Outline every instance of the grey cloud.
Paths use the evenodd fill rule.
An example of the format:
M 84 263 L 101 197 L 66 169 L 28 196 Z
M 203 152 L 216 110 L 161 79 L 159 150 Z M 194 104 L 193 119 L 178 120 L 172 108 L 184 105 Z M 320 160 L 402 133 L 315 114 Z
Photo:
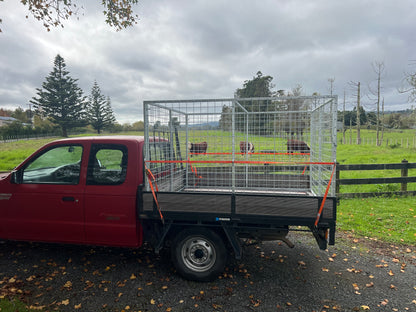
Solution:
M 138 7 L 140 20 L 136 26 L 121 32 L 115 32 L 106 25 L 99 5 L 87 2 L 79 21 L 73 20 L 67 22 L 64 29 L 54 29 L 48 34 L 39 22 L 24 18 L 26 13 L 22 5 L 9 1 L 1 3 L 4 33 L 0 35 L 1 54 L 0 59 L 0 108 L 9 105 L 25 105 L 35 93 L 53 67 L 53 59 L 59 52 L 64 58 L 72 77 L 77 79 L 87 96 L 95 79 L 104 94 L 110 96 L 115 113 L 120 122 L 133 122 L 142 118 L 142 100 L 192 98 L 229 97 L 259 70 L 274 77 L 275 88 L 288 90 L 298 84 L 302 85 L 305 93 L 328 93 L 328 78 L 335 77 L 335 91 L 341 98 L 345 89 L 349 103 L 353 102 L 352 92 L 347 83 L 351 81 L 361 81 L 363 88 L 363 100 L 370 109 L 373 101 L 367 97 L 368 87 L 376 78 L 370 63 L 382 60 L 385 64 L 383 83 L 386 106 L 406 106 L 407 96 L 397 92 L 405 72 L 415 70 L 409 66 L 409 61 L 415 58 L 416 43 L 414 37 L 416 1 L 408 0 L 399 3 L 387 1 L 338 1 L 320 0 L 307 2 L 298 0 L 238 1 L 156 1 L 143 0 Z

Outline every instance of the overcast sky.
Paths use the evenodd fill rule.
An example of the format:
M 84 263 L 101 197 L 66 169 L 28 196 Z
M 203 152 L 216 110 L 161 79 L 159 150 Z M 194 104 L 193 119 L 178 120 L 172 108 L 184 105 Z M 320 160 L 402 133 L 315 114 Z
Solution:
M 1 30 L 0 39 L 0 108 L 13 109 L 20 107 L 26 110 L 30 100 L 52 70 L 54 57 L 59 54 L 64 58 L 71 77 L 78 80 L 79 86 L 89 95 L 95 79 L 105 96 L 109 96 L 117 119 L 121 123 L 132 123 L 142 119 L 142 100 L 155 100 L 233 97 L 234 92 L 259 71 L 274 78 L 275 89 L 290 90 L 300 83 L 306 96 L 316 92 L 325 95 L 330 93 L 328 78 L 335 78 L 333 92 L 339 96 L 339 108 L 342 109 L 344 89 L 346 93 L 347 107 L 353 105 L 355 92 L 348 82 L 362 82 L 362 102 L 367 111 L 375 110 L 375 97 L 371 95 L 369 88 L 376 90 L 376 75 L 371 64 L 382 61 L 385 67 L 382 79 L 382 95 L 387 109 L 409 109 L 412 103 L 407 103 L 408 95 L 399 93 L 406 72 L 416 72 L 416 1 L 358 0 L 339 1 L 335 0 L 280 0 L 258 1 L 246 0 L 228 1 L 143 0 L 134 8 L 141 19 L 134 27 L 118 32 L 106 25 L 100 1 L 76 1 L 84 6 L 79 17 L 65 22 L 65 28 L 54 28 L 49 32 L 31 16 L 27 19 L 28 10 L 19 1 L 5 0 L 0 5 Z

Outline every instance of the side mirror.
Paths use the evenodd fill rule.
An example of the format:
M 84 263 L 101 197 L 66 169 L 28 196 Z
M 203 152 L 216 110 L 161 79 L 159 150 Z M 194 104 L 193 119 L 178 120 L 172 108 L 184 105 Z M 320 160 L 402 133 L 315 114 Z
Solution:
M 10 182 L 13 184 L 20 184 L 19 173 L 18 171 L 12 171 L 11 174 Z
M 17 184 L 16 171 L 12 171 L 11 174 L 10 182 L 13 184 Z

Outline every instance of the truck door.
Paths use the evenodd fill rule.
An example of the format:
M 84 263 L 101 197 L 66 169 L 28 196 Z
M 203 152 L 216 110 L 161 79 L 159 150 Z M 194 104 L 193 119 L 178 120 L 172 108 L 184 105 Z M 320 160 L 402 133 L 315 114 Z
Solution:
M 87 243 L 94 244 L 128 246 L 139 246 L 136 210 L 136 198 L 137 186 L 133 177 L 139 173 L 127 172 L 137 167 L 132 164 L 140 160 L 129 159 L 128 150 L 127 146 L 119 144 L 92 144 L 88 163 L 87 178 L 85 197 L 85 230 Z
M 8 202 L 6 227 L 8 239 L 62 242 L 71 242 L 78 243 L 84 241 L 84 231 L 83 196 L 84 188 L 81 182 L 81 163 L 83 152 L 83 146 L 75 144 L 54 146 L 40 153 L 22 167 L 16 174 L 16 184 L 12 184 L 12 196 Z

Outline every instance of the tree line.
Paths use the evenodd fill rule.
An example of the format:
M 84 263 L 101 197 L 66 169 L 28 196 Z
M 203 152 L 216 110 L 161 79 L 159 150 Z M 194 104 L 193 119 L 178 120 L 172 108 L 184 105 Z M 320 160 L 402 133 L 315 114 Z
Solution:
M 0 110 L 0 116 L 9 116 L 14 117 L 20 121 L 0 128 L 0 132 L 3 136 L 21 134 L 53 133 L 59 130 L 64 137 L 72 130 L 96 131 L 100 133 L 104 130 L 111 132 L 132 131 L 144 131 L 143 121 L 121 125 L 116 122 L 111 106 L 110 98 L 103 95 L 96 81 L 94 83 L 89 97 L 84 96 L 82 91 L 77 85 L 77 80 L 70 77 L 63 58 L 58 54 L 54 61 L 54 67 L 43 83 L 41 88 L 37 88 L 37 94 L 30 102 L 35 109 L 23 111 L 20 107 L 14 111 Z M 374 112 L 366 112 L 362 105 L 358 105 L 349 111 L 338 111 L 338 120 L 343 126 L 344 131 L 352 127 L 378 128 L 379 124 L 384 128 L 397 129 L 416 128 L 416 110 L 412 108 L 405 111 L 383 113 L 382 117 Z M 272 133 L 276 128 L 290 135 L 301 135 L 307 127 L 307 116 L 303 116 L 302 112 L 308 109 L 307 104 L 300 99 L 291 98 L 285 101 L 286 109 L 297 123 L 295 128 L 291 123 L 290 118 L 271 122 L 264 113 L 260 113 L 250 121 L 249 128 L 259 134 L 266 135 Z M 302 85 L 297 85 L 291 91 L 274 90 L 273 77 L 259 71 L 252 79 L 244 82 L 242 87 L 235 91 L 236 96 L 240 98 L 252 98 L 289 96 L 294 97 L 302 95 Z M 269 109 L 266 102 L 260 99 L 251 101 L 243 102 L 244 110 L 251 112 L 264 112 Z M 224 105 L 219 122 L 219 128 L 228 131 L 231 124 L 231 108 Z M 242 119 L 237 119 L 236 129 L 243 132 L 246 124 Z M 330 78 L 332 95 L 332 84 L 334 80 Z M 292 133 L 294 128 L 298 133 Z M 317 92 L 312 95 L 319 95 Z
M 45 132 L 52 132 L 61 131 L 62 136 L 67 137 L 69 131 L 89 125 L 93 129 L 99 134 L 104 130 L 114 131 L 117 128 L 116 123 L 116 119 L 112 110 L 110 97 L 103 94 L 97 82 L 94 82 L 89 96 L 85 96 L 83 91 L 77 84 L 77 79 L 73 79 L 66 67 L 64 59 L 59 54 L 55 57 L 53 69 L 45 79 L 41 87 L 36 89 L 36 95 L 29 101 L 33 108 L 25 112 L 20 108 L 16 109 L 11 115 L 20 121 L 1 128 L 3 136 L 10 134 L 35 134 Z M 4 116 L 8 115 L 7 111 L 1 110 Z
M 383 112 L 381 115 L 379 109 L 375 112 L 366 112 L 363 106 L 359 104 L 361 95 L 359 90 L 355 95 L 357 98 L 357 104 L 351 111 L 341 110 L 338 111 L 338 121 L 343 125 L 341 130 L 346 131 L 349 127 L 373 129 L 385 128 L 392 129 L 405 129 L 416 128 L 416 109 L 413 108 L 398 112 Z M 289 113 L 285 115 L 292 117 L 277 121 L 279 125 L 271 125 L 267 118 L 267 114 L 261 113 L 254 117 L 249 125 L 249 133 L 251 129 L 259 134 L 270 134 L 276 127 L 290 135 L 301 135 L 307 126 L 307 116 L 302 116 L 302 111 L 308 111 L 308 104 L 299 99 L 289 99 L 284 102 L 284 107 Z M 242 88 L 236 90 L 235 95 L 240 98 L 271 97 L 279 97 L 283 96 L 294 97 L 302 95 L 302 85 L 297 85 L 291 91 L 279 90 L 275 90 L 275 85 L 272 83 L 273 77 L 269 75 L 265 75 L 259 70 L 256 75 L 250 80 L 245 81 Z M 273 106 L 267 106 L 264 100 L 243 102 L 244 108 L 237 107 L 235 111 L 244 110 L 250 112 L 265 112 L 269 109 L 273 109 Z M 220 128 L 228 131 L 231 125 L 231 107 L 224 105 L 219 123 Z M 409 92 L 409 101 L 416 101 L 416 74 L 407 74 L 406 78 L 409 88 L 400 92 Z M 377 109 L 379 105 L 381 97 L 380 90 L 382 68 L 385 64 L 376 63 L 376 73 L 378 77 L 378 89 L 371 93 L 376 94 Z M 236 129 L 243 132 L 246 125 L 244 120 L 238 119 L 236 122 Z M 328 80 L 330 83 L 330 93 L 332 96 L 334 78 Z M 292 125 L 290 119 L 296 120 L 296 125 Z M 295 128 L 299 133 L 292 133 Z M 353 84 L 359 87 L 360 83 Z M 311 95 L 320 95 L 316 92 Z

